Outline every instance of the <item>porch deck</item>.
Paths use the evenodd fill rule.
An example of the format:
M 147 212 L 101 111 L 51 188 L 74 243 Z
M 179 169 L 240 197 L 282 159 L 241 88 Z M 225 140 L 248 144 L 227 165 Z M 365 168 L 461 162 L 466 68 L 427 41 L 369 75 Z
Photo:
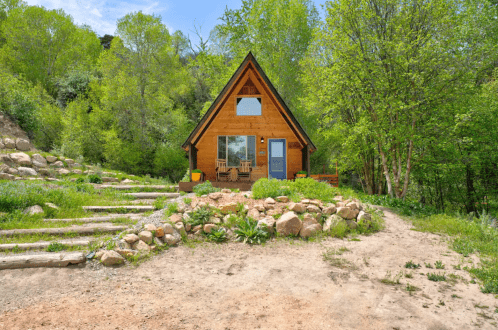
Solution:
M 241 191 L 250 191 L 255 181 L 240 181 L 235 182 L 227 181 L 210 181 L 213 186 L 214 187 L 222 189 L 238 189 Z M 179 191 L 189 192 L 193 192 L 193 187 L 197 185 L 206 182 L 204 181 L 197 181 L 195 182 L 179 182 Z

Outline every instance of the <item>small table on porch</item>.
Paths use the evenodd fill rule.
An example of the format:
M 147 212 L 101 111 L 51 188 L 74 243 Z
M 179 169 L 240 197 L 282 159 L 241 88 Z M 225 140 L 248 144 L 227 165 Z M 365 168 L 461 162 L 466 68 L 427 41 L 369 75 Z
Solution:
M 229 181 L 230 181 L 234 182 L 238 180 L 238 172 L 237 168 L 231 168 L 230 170 Z

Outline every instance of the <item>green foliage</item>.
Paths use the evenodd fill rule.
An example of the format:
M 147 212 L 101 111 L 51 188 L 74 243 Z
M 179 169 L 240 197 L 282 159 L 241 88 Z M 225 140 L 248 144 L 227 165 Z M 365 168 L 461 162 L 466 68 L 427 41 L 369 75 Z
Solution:
M 170 203 L 168 203 L 164 212 L 165 217 L 168 217 L 172 215 L 173 214 L 178 213 L 178 203 L 174 202 Z
M 219 229 L 214 228 L 210 230 L 212 231 L 210 232 L 205 234 L 208 239 L 213 242 L 220 243 L 224 242 L 228 239 L 227 237 L 226 230 L 223 228 L 217 228 Z
M 275 198 L 279 196 L 287 196 L 294 200 L 300 200 L 301 196 L 305 198 L 314 199 L 319 199 L 323 201 L 331 201 L 336 194 L 336 189 L 323 182 L 319 182 L 311 178 L 306 178 L 296 179 L 295 181 L 271 179 L 262 178 L 255 182 L 252 188 L 253 198 L 257 199 L 270 197 Z
M 196 195 L 197 196 L 207 195 L 207 194 L 220 191 L 221 189 L 213 187 L 210 181 L 208 180 L 203 183 L 194 186 L 193 191 Z
M 186 220 L 193 226 L 202 225 L 204 225 L 209 222 L 209 220 L 213 215 L 213 211 L 208 207 L 202 207 L 190 213 L 190 219 Z
M 436 281 L 434 282 L 442 281 L 446 281 L 446 278 L 444 274 L 440 275 L 442 274 L 430 273 L 428 273 L 427 276 L 430 281 Z
M 307 174 L 307 171 L 299 171 L 295 174 Z
M 165 207 L 166 203 L 166 199 L 165 197 L 161 197 L 156 199 L 155 200 L 153 204 L 153 205 L 156 210 L 163 209 Z
M 237 227 L 234 231 L 236 236 L 236 240 L 241 241 L 245 243 L 252 244 L 261 244 L 265 242 L 269 237 L 269 233 L 264 229 L 257 227 L 258 222 L 254 220 L 248 219 L 239 222 L 236 226 Z
M 95 174 L 90 174 L 92 175 L 88 175 L 88 181 L 91 183 L 98 184 L 102 184 L 102 179 L 99 175 Z
M 435 262 L 435 268 L 438 269 L 444 269 L 445 267 L 445 265 L 441 262 L 443 261 L 439 260 Z
M 184 198 L 184 203 L 188 205 L 190 205 L 192 203 L 192 199 L 190 198 Z
M 420 264 L 416 264 L 412 262 L 412 260 L 411 260 L 407 262 L 406 262 L 404 267 L 410 269 L 417 269 L 421 267 L 421 265 Z
M 67 246 L 61 243 L 57 242 L 51 242 L 47 248 L 47 251 L 50 252 L 55 252 L 62 251 L 68 248 Z
M 191 172 L 194 173 L 201 173 L 203 172 L 199 169 L 195 169 Z

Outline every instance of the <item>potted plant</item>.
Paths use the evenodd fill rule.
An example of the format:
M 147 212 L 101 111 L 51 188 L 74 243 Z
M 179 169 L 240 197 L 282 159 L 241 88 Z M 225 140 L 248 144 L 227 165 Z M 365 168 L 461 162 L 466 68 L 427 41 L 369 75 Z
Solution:
M 307 174 L 307 172 L 305 171 L 300 171 L 296 173 L 296 178 L 306 178 Z
M 202 172 L 200 169 L 196 169 L 192 171 L 192 181 L 199 181 L 201 180 L 201 176 Z

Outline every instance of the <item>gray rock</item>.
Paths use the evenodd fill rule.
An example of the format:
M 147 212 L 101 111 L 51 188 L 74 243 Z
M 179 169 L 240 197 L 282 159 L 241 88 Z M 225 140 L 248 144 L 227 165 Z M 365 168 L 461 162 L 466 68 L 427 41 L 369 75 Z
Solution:
M 166 234 L 163 238 L 164 242 L 168 245 L 171 246 L 175 245 L 179 242 L 181 241 L 181 235 L 177 232 L 173 233 L 175 234 Z
M 323 229 L 323 231 L 330 231 L 330 229 L 335 227 L 336 226 L 340 223 L 346 224 L 345 220 L 341 217 L 335 214 L 327 218 L 327 219 L 324 224 Z
M 120 239 L 122 240 L 117 241 L 116 246 L 120 249 L 131 249 L 131 244 L 126 241 L 125 239 Z
M 333 204 L 332 206 L 325 207 L 323 210 L 323 213 L 328 215 L 335 214 L 336 212 L 336 208 Z
M 3 142 L 5 149 L 15 149 L 16 145 L 14 140 L 10 138 L 5 138 L 4 137 Z
M 49 163 L 53 163 L 57 161 L 57 157 L 53 156 L 47 156 L 46 159 Z
M 315 213 L 321 213 L 321 209 L 318 206 L 310 204 L 311 205 L 308 205 L 306 209 L 307 209 L 308 212 Z
M 275 227 L 276 221 L 272 216 L 268 216 L 258 221 L 257 227 L 261 228 L 266 226 L 267 229 L 270 234 L 273 234 L 275 230 Z
M 284 236 L 292 235 L 296 235 L 300 232 L 302 225 L 301 221 L 293 211 L 284 214 L 277 220 L 276 225 L 276 229 L 278 233 Z
M 33 205 L 33 206 L 26 208 L 23 212 L 23 214 L 34 215 L 39 214 L 43 214 L 44 212 L 41 206 L 37 205 Z
M 337 215 L 338 215 L 344 219 L 349 220 L 355 218 L 354 212 L 348 207 L 338 207 L 337 210 Z
M 133 244 L 139 240 L 139 237 L 135 234 L 129 234 L 125 235 L 123 239 L 129 244 Z
M 164 223 L 162 227 L 164 231 L 165 236 L 167 234 L 168 234 L 172 235 L 175 231 L 172 225 L 168 223 L 165 224 Z
M 17 169 L 13 168 L 9 168 L 7 171 L 8 173 L 14 175 L 18 175 L 19 173 L 19 171 Z
M 346 206 L 353 210 L 360 210 L 360 206 L 359 203 L 355 202 L 351 202 L 347 204 L 346 205 Z
M 4 164 L 0 164 L 0 172 L 7 173 L 8 173 L 8 169 L 10 168 L 8 165 Z
M 139 233 L 138 236 L 140 239 L 141 240 L 148 244 L 151 244 L 153 239 L 153 236 L 151 232 L 149 231 L 143 231 Z
M 104 266 L 110 266 L 115 265 L 122 264 L 126 261 L 125 260 L 118 252 L 110 250 L 111 251 L 105 251 L 101 257 L 101 261 Z
M 73 159 L 66 158 L 65 161 L 68 166 L 70 166 L 74 164 L 75 163 Z
M 26 154 L 22 152 L 18 153 L 14 153 L 10 154 L 10 157 L 12 161 L 20 165 L 24 165 L 28 166 L 32 164 L 31 158 Z
M 57 161 L 51 164 L 55 167 L 62 168 L 64 167 L 64 163 L 61 161 Z M 48 160 L 48 157 L 47 158 Z
M 5 146 L 1 140 L 0 141 L 0 149 L 4 149 L 5 147 Z
M 0 173 L 0 179 L 3 180 L 9 180 L 11 181 L 15 179 L 14 175 L 6 173 Z
M 16 149 L 22 151 L 29 151 L 30 149 L 30 144 L 28 140 L 20 138 L 17 138 L 16 141 Z
M 141 252 L 149 253 L 150 251 L 150 247 L 148 244 L 141 240 L 138 240 L 137 242 L 133 244 L 133 249 L 138 251 Z
M 269 197 L 267 198 L 266 198 L 264 202 L 268 204 L 275 204 L 276 202 L 273 198 Z
M 155 237 L 154 240 L 153 239 L 155 245 L 159 246 L 163 246 L 164 244 L 162 240 L 157 237 Z
M 41 167 L 42 168 L 47 167 L 47 162 L 45 158 L 39 154 L 33 154 L 32 157 L 32 164 L 37 167 Z
M 303 204 L 301 203 L 290 203 L 289 206 L 289 210 L 297 213 L 301 213 L 305 212 L 306 208 L 307 207 Z
M 46 168 L 39 168 L 38 171 L 39 174 L 43 176 L 48 176 L 50 175 L 50 171 Z
M 322 226 L 318 223 L 314 224 L 312 224 L 305 226 L 302 227 L 299 234 L 300 236 L 305 238 L 310 237 L 322 231 Z
M 67 175 L 71 173 L 69 170 L 62 168 L 57 171 L 60 175 Z
M 26 167 L 20 167 L 16 170 L 18 170 L 19 175 L 24 176 L 37 176 L 38 174 L 34 169 Z

